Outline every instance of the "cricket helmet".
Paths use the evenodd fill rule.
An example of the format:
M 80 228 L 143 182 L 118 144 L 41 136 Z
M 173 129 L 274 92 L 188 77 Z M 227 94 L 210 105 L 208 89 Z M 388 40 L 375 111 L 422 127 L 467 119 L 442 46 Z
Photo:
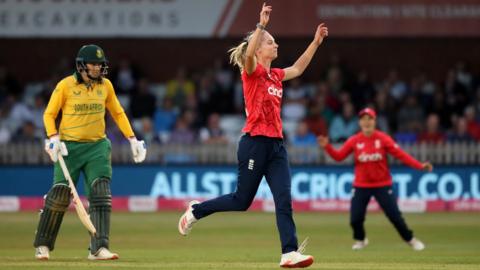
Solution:
M 107 72 L 108 67 L 107 62 L 103 49 L 97 45 L 91 44 L 82 46 L 78 52 L 76 59 L 76 67 L 78 72 L 87 71 L 86 63 L 100 63 L 102 64 L 100 77 L 105 76 Z

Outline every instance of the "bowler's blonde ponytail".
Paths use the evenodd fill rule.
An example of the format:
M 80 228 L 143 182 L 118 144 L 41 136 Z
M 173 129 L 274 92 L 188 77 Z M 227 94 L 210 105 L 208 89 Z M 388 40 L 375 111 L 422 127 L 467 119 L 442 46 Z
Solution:
M 241 71 L 243 70 L 245 61 L 245 55 L 248 44 L 246 41 L 241 42 L 239 45 L 228 50 L 228 52 L 230 55 L 230 63 L 234 65 L 234 66 L 238 66 Z
M 249 42 L 254 32 L 254 31 L 248 33 L 243 42 L 242 42 L 238 45 L 228 50 L 228 52 L 230 55 L 230 63 L 234 65 L 239 67 L 240 71 L 243 71 L 245 62 L 245 54 L 248 46 L 248 42 Z

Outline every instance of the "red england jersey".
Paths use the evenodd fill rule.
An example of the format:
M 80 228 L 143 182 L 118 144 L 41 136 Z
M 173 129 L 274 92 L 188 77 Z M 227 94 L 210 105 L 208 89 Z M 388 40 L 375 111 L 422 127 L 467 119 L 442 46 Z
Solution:
M 241 130 L 253 136 L 261 135 L 276 138 L 283 138 L 282 132 L 281 111 L 281 102 L 283 93 L 282 84 L 282 80 L 285 76 L 283 69 L 272 68 L 269 74 L 263 66 L 257 63 L 255 71 L 249 75 L 244 70 L 242 74 L 243 90 L 247 117 L 245 127 Z
M 387 153 L 400 160 L 405 164 L 416 169 L 423 169 L 422 164 L 400 148 L 391 137 L 384 133 L 376 130 L 369 138 L 360 132 L 350 137 L 339 150 L 334 149 L 332 145 L 328 144 L 325 148 L 326 152 L 336 161 L 340 161 L 344 159 L 353 152 L 355 160 L 355 177 L 353 187 L 379 187 L 392 185 L 392 178 L 388 166 Z

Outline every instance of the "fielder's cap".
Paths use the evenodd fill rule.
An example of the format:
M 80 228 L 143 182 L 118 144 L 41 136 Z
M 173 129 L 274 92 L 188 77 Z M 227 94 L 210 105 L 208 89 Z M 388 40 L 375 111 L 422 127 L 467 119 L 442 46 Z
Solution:
M 364 115 L 368 115 L 373 118 L 375 119 L 376 118 L 376 114 L 375 110 L 374 110 L 370 108 L 366 108 L 362 109 L 359 113 L 359 117 L 362 117 Z

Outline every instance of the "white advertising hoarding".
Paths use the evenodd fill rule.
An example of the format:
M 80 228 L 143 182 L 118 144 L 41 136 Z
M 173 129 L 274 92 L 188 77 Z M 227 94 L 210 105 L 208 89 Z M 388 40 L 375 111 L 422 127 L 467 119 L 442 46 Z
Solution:
M 227 0 L 203 0 L 199 1 L 179 0 L 162 1 L 158 0 L 98 0 L 94 1 L 88 0 L 79 1 L 75 0 L 0 0 L 0 36 L 9 37 L 33 36 L 40 37 L 150 37 L 154 36 L 175 37 L 181 37 L 185 36 L 196 37 L 212 36 L 228 2 Z

